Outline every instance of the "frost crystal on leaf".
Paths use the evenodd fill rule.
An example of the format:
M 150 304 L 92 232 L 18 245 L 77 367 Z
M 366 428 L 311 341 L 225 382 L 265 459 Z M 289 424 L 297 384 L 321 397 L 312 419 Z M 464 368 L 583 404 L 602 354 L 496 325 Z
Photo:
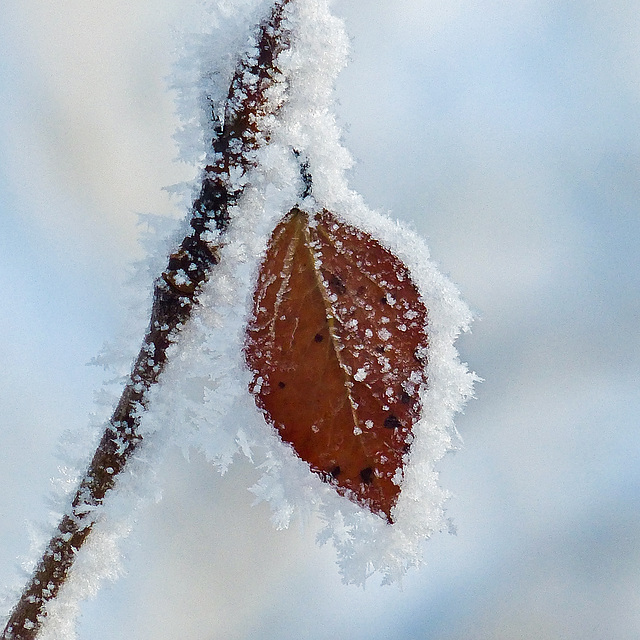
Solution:
M 261 270 L 255 294 L 253 314 L 247 330 L 246 358 L 255 378 L 267 381 L 255 395 L 257 403 L 282 437 L 314 471 L 337 488 L 339 492 L 393 521 L 393 511 L 398 495 L 398 485 L 391 482 L 408 451 L 411 430 L 421 411 L 418 385 L 408 394 L 406 383 L 412 375 L 424 379 L 424 362 L 417 356 L 427 348 L 427 312 L 403 264 L 367 234 L 343 224 L 325 210 L 311 217 L 295 207 L 274 230 Z M 410 332 L 398 332 L 391 321 L 386 291 L 391 290 L 419 312 Z M 386 330 L 380 340 L 368 340 L 364 328 L 375 326 L 384 320 L 395 333 Z M 369 420 L 377 427 L 361 438 L 363 424 Z M 380 274 L 386 277 L 384 290 L 378 283 Z M 368 262 L 359 260 L 366 255 Z

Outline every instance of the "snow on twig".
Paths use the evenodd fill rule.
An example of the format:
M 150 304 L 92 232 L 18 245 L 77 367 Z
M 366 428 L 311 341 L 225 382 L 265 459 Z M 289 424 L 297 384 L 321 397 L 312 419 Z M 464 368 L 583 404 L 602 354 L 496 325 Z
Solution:
M 4 629 L 2 640 L 30 640 L 37 637 L 47 617 L 47 604 L 55 599 L 70 575 L 76 556 L 91 534 L 105 496 L 116 484 L 119 476 L 140 445 L 139 421 L 147 406 L 149 390 L 157 383 L 168 359 L 168 350 L 178 339 L 181 330 L 189 321 L 203 285 L 219 260 L 220 247 L 211 243 L 212 231 L 219 239 L 229 226 L 228 210 L 243 192 L 242 177 L 254 162 L 253 153 L 269 138 L 265 124 L 280 106 L 271 89 L 285 80 L 276 65 L 277 57 L 289 42 L 283 13 L 291 0 L 280 0 L 255 34 L 255 44 L 240 62 L 232 81 L 224 107 L 224 122 L 216 122 L 212 161 L 204 169 L 200 194 L 193 204 L 189 231 L 178 249 L 169 257 L 168 266 L 155 283 L 150 323 L 131 375 L 83 479 L 73 498 L 69 512 L 63 516 L 30 581 L 26 586 Z

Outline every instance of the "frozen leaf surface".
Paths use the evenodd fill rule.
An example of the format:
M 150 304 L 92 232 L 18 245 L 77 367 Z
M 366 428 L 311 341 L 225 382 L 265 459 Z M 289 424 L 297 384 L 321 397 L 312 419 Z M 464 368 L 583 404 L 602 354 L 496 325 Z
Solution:
M 428 343 L 426 331 L 427 312 L 404 264 L 371 236 L 340 221 L 326 210 L 312 216 L 295 207 L 275 228 L 259 273 L 254 299 L 253 314 L 247 329 L 245 358 L 254 375 L 251 390 L 269 422 L 322 479 L 334 485 L 338 492 L 393 521 L 393 509 L 400 491 L 404 466 L 413 440 L 412 427 L 421 415 L 420 390 L 426 383 L 425 369 Z

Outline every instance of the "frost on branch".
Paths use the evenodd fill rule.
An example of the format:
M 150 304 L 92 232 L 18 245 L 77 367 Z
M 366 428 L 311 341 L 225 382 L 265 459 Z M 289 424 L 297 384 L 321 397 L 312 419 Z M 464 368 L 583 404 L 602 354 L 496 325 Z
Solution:
M 61 601 L 55 602 L 64 587 L 63 594 L 74 594 L 73 585 L 66 584 L 68 579 L 77 584 L 86 579 L 78 569 L 76 561 L 99 520 L 104 503 L 111 495 L 134 453 L 139 455 L 143 440 L 141 422 L 148 408 L 151 389 L 158 384 L 183 328 L 189 324 L 200 293 L 211 271 L 219 261 L 219 241 L 229 227 L 229 209 L 235 205 L 244 188 L 244 175 L 255 163 L 254 152 L 269 140 L 265 121 L 277 112 L 279 105 L 276 93 L 269 90 L 283 81 L 274 60 L 288 44 L 288 35 L 282 28 L 285 8 L 290 0 L 280 0 L 254 34 L 251 51 L 245 54 L 238 65 L 225 101 L 222 122 L 217 122 L 213 132 L 212 162 L 205 167 L 198 196 L 193 204 L 186 232 L 179 247 L 169 258 L 167 268 L 155 282 L 150 322 L 127 384 L 80 484 L 33 574 L 11 614 L 2 636 L 4 640 L 26 640 L 37 637 L 43 625 L 52 629 L 60 626 L 60 615 L 52 615 Z
M 102 533 L 117 537 L 108 515 L 137 506 L 125 470 L 141 458 L 151 468 L 158 444 L 173 440 L 184 447 L 197 446 L 223 471 L 239 451 L 254 459 L 265 473 L 252 490 L 258 499 L 270 500 L 276 525 L 287 526 L 292 518 L 318 513 L 325 524 L 319 540 L 334 542 L 345 581 L 361 583 L 376 570 L 391 582 L 421 560 L 421 541 L 444 526 L 443 505 L 446 495 L 438 486 L 435 465 L 456 439 L 453 417 L 472 393 L 473 377 L 459 361 L 453 342 L 471 320 L 454 287 L 435 268 L 421 239 L 370 209 L 346 185 L 345 172 L 352 160 L 342 146 L 332 109 L 332 83 L 346 59 L 347 46 L 341 23 L 329 14 L 329 0 L 248 0 L 236 6 L 249 16 L 263 10 L 256 29 L 239 26 L 232 39 L 204 32 L 197 38 L 199 56 L 182 64 L 202 70 L 185 92 L 202 112 L 187 114 L 185 121 L 202 125 L 205 152 L 194 158 L 203 168 L 182 233 L 163 273 L 155 281 L 150 323 L 130 377 L 88 470 L 7 624 L 2 639 L 31 640 L 43 629 L 69 628 L 64 611 L 96 587 L 85 560 Z M 269 409 L 266 392 L 282 382 L 291 389 L 295 376 L 274 380 L 285 369 L 276 367 L 263 376 L 265 395 L 261 400 L 277 428 L 267 422 L 248 390 L 259 382 L 243 359 L 246 328 L 262 314 L 253 314 L 253 297 L 272 232 L 289 211 L 298 211 L 286 220 L 294 236 L 308 235 L 306 260 L 315 262 L 304 276 L 321 278 L 311 289 L 325 313 L 311 346 L 323 343 L 335 372 L 343 377 L 342 397 L 353 421 L 341 421 L 342 432 L 347 424 L 353 442 L 368 441 L 365 447 L 318 456 L 305 463 L 297 454 L 299 438 L 289 439 L 275 409 Z M 382 272 L 374 274 L 353 250 L 351 268 L 335 273 L 343 256 L 340 243 L 373 250 Z M 366 317 L 367 304 L 348 308 L 339 300 L 350 289 L 357 298 L 361 285 L 378 301 L 373 317 Z M 221 1 L 212 22 L 233 23 L 233 5 Z M 209 49 L 221 53 L 220 73 L 200 64 Z M 407 344 L 393 345 L 399 360 L 392 362 L 386 346 L 406 334 Z M 428 322 L 428 339 L 417 330 Z M 257 372 L 260 356 L 248 360 Z M 220 42 L 235 45 L 228 50 L 215 44 Z

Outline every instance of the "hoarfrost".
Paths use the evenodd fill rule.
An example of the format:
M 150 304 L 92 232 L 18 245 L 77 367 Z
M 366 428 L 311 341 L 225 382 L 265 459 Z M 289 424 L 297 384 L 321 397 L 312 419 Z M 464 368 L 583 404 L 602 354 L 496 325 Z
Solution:
M 271 124 L 270 143 L 256 152 L 257 165 L 244 176 L 245 192 L 235 208 L 221 259 L 202 295 L 196 318 L 185 331 L 172 362 L 150 402 L 151 409 L 142 423 L 149 434 L 169 430 L 177 441 L 201 449 L 223 471 L 240 449 L 248 450 L 264 476 L 252 489 L 257 499 L 270 502 L 276 527 L 286 527 L 295 516 L 305 520 L 314 509 L 325 522 L 318 541 L 333 541 L 344 580 L 359 584 L 378 571 L 386 582 L 398 581 L 409 567 L 421 564 L 421 540 L 448 526 L 443 515 L 447 493 L 438 486 L 436 464 L 457 441 L 453 418 L 472 394 L 474 378 L 460 362 L 453 344 L 459 333 L 468 329 L 471 317 L 454 286 L 437 271 L 422 240 L 390 219 L 369 210 L 346 183 L 345 172 L 351 165 L 351 158 L 340 142 L 340 133 L 332 112 L 333 80 L 346 61 L 347 40 L 340 22 L 330 14 L 328 0 L 292 2 L 288 16 L 294 36 L 291 48 L 279 56 L 277 64 L 289 83 L 279 116 Z M 414 428 L 415 436 L 404 472 L 394 478 L 403 485 L 392 525 L 338 494 L 307 467 L 265 421 L 247 390 L 251 379 L 242 359 L 244 333 L 257 273 L 271 230 L 294 204 L 314 211 L 325 207 L 347 223 L 370 233 L 405 262 L 429 312 L 428 386 L 421 391 L 423 415 Z M 303 158 L 313 179 L 313 194 L 300 203 L 301 183 L 298 158 Z M 205 380 L 202 402 L 194 402 L 190 387 Z M 389 333 L 383 326 L 377 333 L 385 341 Z M 407 322 L 416 318 L 409 310 L 404 314 Z M 362 379 L 367 373 L 360 369 L 354 375 Z
M 277 65 L 287 80 L 283 106 L 270 124 L 269 143 L 255 152 L 255 166 L 235 179 L 244 186 L 243 194 L 230 212 L 231 222 L 218 263 L 204 289 L 191 322 L 181 330 L 180 341 L 172 347 L 168 366 L 149 395 L 148 410 L 141 418 L 140 430 L 144 438 L 140 453 L 105 500 L 104 509 L 58 598 L 48 605 L 42 640 L 73 637 L 72 623 L 78 600 L 95 592 L 101 579 L 118 577 L 120 567 L 116 541 L 130 530 L 133 514 L 140 501 L 158 499 L 153 472 L 169 443 L 200 450 L 223 473 L 239 453 L 252 459 L 264 475 L 252 489 L 257 501 L 269 501 L 275 526 L 286 528 L 295 517 L 305 523 L 315 511 L 324 523 L 317 541 L 334 543 L 344 581 L 361 585 L 375 572 L 387 583 L 398 581 L 408 569 L 421 563 L 421 542 L 435 532 L 447 528 L 443 505 L 448 495 L 438 486 L 436 464 L 456 442 L 453 418 L 472 394 L 474 377 L 460 361 L 453 344 L 460 332 L 468 329 L 471 317 L 454 286 L 437 271 L 422 240 L 390 219 L 368 209 L 359 196 L 348 188 L 345 175 L 353 160 L 340 143 L 340 134 L 332 109 L 334 79 L 347 60 L 348 44 L 341 22 L 329 13 L 329 0 L 291 2 L 287 18 L 295 35 L 290 48 L 279 56 Z M 272 228 L 296 204 L 312 211 L 326 208 L 347 223 L 368 232 L 405 262 L 429 312 L 428 386 L 421 391 L 422 412 L 404 471 L 393 479 L 403 484 L 394 513 L 394 525 L 339 495 L 307 467 L 265 421 L 248 390 L 252 378 L 243 361 L 244 334 L 258 271 Z M 219 115 L 238 59 L 249 38 L 249 27 L 267 15 L 270 3 L 265 0 L 218 1 L 201 24 L 218 26 L 187 37 L 174 84 L 179 90 L 183 126 L 178 134 L 183 158 L 202 167 L 209 157 L 213 123 L 210 102 Z M 159 253 L 155 250 L 145 268 L 157 275 L 165 265 L 160 262 L 188 227 L 186 221 L 172 230 Z M 299 158 L 303 158 L 313 179 L 312 195 L 301 201 L 302 185 Z M 131 362 L 133 354 L 128 347 L 112 358 L 120 371 Z M 199 182 L 187 188 L 189 201 L 198 192 Z M 367 371 L 359 368 L 354 377 L 364 381 Z M 385 341 L 388 331 L 382 327 L 377 333 Z M 414 319 L 411 310 L 404 313 L 407 322 Z
M 367 376 L 367 372 L 368 373 L 366 368 L 363 367 L 358 369 L 354 375 L 354 379 L 359 382 L 361 382 L 365 380 Z

